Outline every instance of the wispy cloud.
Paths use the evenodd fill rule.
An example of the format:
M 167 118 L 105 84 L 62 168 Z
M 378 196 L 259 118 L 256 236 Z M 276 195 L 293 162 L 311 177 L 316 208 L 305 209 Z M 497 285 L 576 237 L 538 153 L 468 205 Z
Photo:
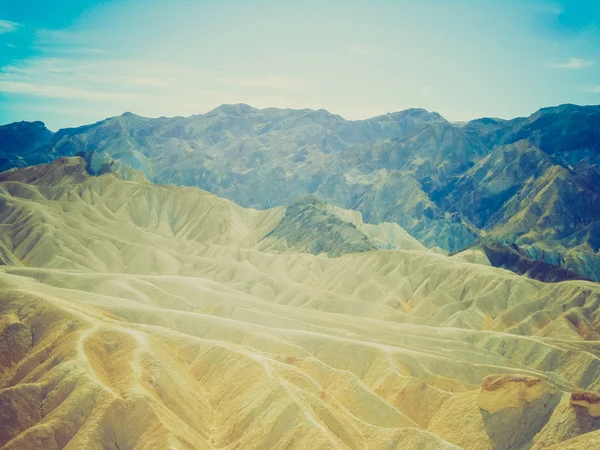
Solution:
M 0 92 L 11 93 L 26 94 L 44 97 L 66 99 L 91 100 L 125 100 L 134 98 L 134 95 L 126 92 L 109 92 L 105 91 L 101 92 L 72 87 L 47 84 L 36 84 L 24 82 L 4 81 L 0 81 Z
M 46 49 L 49 53 L 60 54 L 101 54 L 106 52 L 101 49 L 96 48 L 80 47 L 74 47 L 72 48 L 58 48 Z
M 42 29 L 44 28 L 35 30 L 36 44 L 45 47 L 56 47 L 60 46 L 65 47 L 70 47 L 80 45 L 82 41 L 88 43 L 91 37 L 86 34 L 75 31 L 63 29 Z
M 589 90 L 589 92 L 594 93 L 600 93 L 600 85 L 596 85 L 592 87 Z
M 21 26 L 19 23 L 13 22 L 6 20 L 0 20 L 0 34 L 10 33 L 15 31 Z
M 93 39 L 84 33 L 64 30 L 56 30 L 40 29 L 35 31 L 35 39 L 33 47 L 36 50 L 44 53 L 47 55 L 80 54 L 88 54 L 92 55 L 106 53 L 102 46 L 102 42 L 97 39 Z
M 363 56 L 367 54 L 368 52 L 367 48 L 363 46 L 359 45 L 353 45 L 347 49 L 348 53 L 359 56 Z
M 297 85 L 292 80 L 287 77 L 275 74 L 274 74 L 264 76 L 243 78 L 222 78 L 218 80 L 223 84 L 238 88 L 268 88 L 272 89 L 294 91 L 299 89 Z
M 560 69 L 577 70 L 586 68 L 592 66 L 593 62 L 589 60 L 582 59 L 582 58 L 573 57 L 568 60 L 563 62 L 553 62 L 549 64 L 549 67 L 555 69 Z
M 125 90 L 137 85 L 158 85 L 157 80 L 162 80 L 166 76 L 172 77 L 193 76 L 178 68 L 142 60 L 124 60 L 105 58 L 82 59 L 77 55 L 71 56 L 33 58 L 20 61 L 14 64 L 3 67 L 0 71 L 0 81 L 29 82 L 36 84 L 48 84 L 52 83 L 67 86 L 83 86 L 87 87 L 96 86 L 122 86 Z M 199 76 L 197 71 L 192 75 Z
M 285 98 L 279 94 L 298 89 L 293 80 L 280 75 L 269 75 L 251 78 L 231 78 L 222 73 L 186 66 L 182 66 L 142 59 L 138 60 L 109 58 L 101 53 L 91 59 L 79 54 L 66 54 L 47 57 L 37 57 L 22 61 L 0 68 L 0 94 L 39 98 L 33 103 L 41 105 L 68 103 L 74 107 L 96 112 L 87 114 L 91 117 L 116 115 L 128 110 L 150 117 L 165 115 L 190 115 L 209 110 L 222 103 L 250 103 L 259 107 L 288 105 Z
M 157 88 L 168 84 L 153 69 L 158 66 L 140 61 L 124 61 L 105 59 L 83 60 L 67 57 L 62 58 L 49 57 L 25 60 L 15 64 L 3 67 L 0 71 L 0 92 L 51 98 L 89 100 L 127 100 L 141 95 L 152 94 L 157 94 Z

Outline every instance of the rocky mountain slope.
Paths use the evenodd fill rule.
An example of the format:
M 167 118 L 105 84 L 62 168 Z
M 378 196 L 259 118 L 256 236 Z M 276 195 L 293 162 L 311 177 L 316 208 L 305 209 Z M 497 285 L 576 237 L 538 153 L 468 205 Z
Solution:
M 596 281 L 600 280 L 599 231 L 600 172 L 598 165 L 600 150 L 600 107 L 567 105 L 542 109 L 529 117 L 510 120 L 480 119 L 464 124 L 452 124 L 436 113 L 413 109 L 360 121 L 348 121 L 322 110 L 255 109 L 246 105 L 224 105 L 206 114 L 189 117 L 148 119 L 129 113 L 87 126 L 50 133 L 37 123 L 0 126 L 0 136 L 18 136 L 29 133 L 27 139 L 12 137 L 0 146 L 0 157 L 5 168 L 48 162 L 60 156 L 92 153 L 143 172 L 150 181 L 166 184 L 197 186 L 248 207 L 263 209 L 287 205 L 308 193 L 342 208 L 360 211 L 366 223 L 394 222 L 428 247 L 456 253 L 480 241 L 506 245 L 516 244 L 527 251 L 530 258 L 557 265 Z
M 2 263 L 0 272 L 0 444 L 5 448 L 225 449 L 242 448 L 504 449 L 593 448 L 600 438 L 600 340 L 600 286 L 583 280 L 547 284 L 489 266 L 476 250 L 450 257 L 423 248 L 397 225 L 365 226 L 355 212 L 341 210 L 313 197 L 303 197 L 290 206 L 263 210 L 246 209 L 197 188 L 153 185 L 143 178 L 122 179 L 110 170 L 92 177 L 83 158 L 60 158 L 55 163 L 9 171 L 0 175 L 0 232 Z
M 62 157 L 49 164 L 11 170 L 0 174 L 0 218 L 4 225 L 0 245 L 0 262 L 32 264 L 65 269 L 104 271 L 133 271 L 140 255 L 146 252 L 156 261 L 161 256 L 153 250 L 155 235 L 200 244 L 214 244 L 281 252 L 290 251 L 337 256 L 347 253 L 384 249 L 425 250 L 424 246 L 395 224 L 384 223 L 377 225 L 364 224 L 359 212 L 340 209 L 310 196 L 301 198 L 288 206 L 262 211 L 243 208 L 232 202 L 195 188 L 151 185 L 141 174 L 131 170 L 124 173 L 121 167 L 90 176 L 91 166 L 81 157 Z M 119 237 L 131 234 L 131 227 L 142 227 L 155 233 L 137 243 L 138 251 L 119 241 Z M 112 222 L 109 233 L 103 233 L 97 224 Z M 66 258 L 59 249 L 66 244 L 74 258 Z M 107 266 L 106 261 L 113 261 L 113 249 L 118 251 L 117 260 Z M 45 200 L 51 201 L 42 207 L 34 204 Z M 135 258 L 123 266 L 128 254 Z M 65 213 L 70 220 L 64 224 Z

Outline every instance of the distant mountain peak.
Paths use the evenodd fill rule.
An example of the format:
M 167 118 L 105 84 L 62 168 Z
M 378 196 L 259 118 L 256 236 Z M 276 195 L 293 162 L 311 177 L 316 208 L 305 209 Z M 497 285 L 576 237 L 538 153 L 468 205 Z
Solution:
M 129 111 L 122 113 L 121 116 L 121 117 L 130 118 L 144 118 L 144 117 Z
M 436 112 L 431 112 L 422 108 L 410 108 L 404 110 L 386 113 L 366 120 L 373 121 L 390 120 L 398 122 L 402 122 L 409 119 L 427 122 L 431 122 L 450 123 L 442 116 Z
M 20 121 L 4 125 L 0 125 L 0 129 L 4 128 L 7 129 L 42 129 L 47 130 L 44 122 L 40 121 Z
M 222 113 L 227 114 L 237 114 L 235 115 L 245 114 L 258 111 L 258 109 L 251 106 L 247 104 L 241 103 L 235 104 L 225 104 L 221 105 L 206 113 L 205 115 L 210 115 Z

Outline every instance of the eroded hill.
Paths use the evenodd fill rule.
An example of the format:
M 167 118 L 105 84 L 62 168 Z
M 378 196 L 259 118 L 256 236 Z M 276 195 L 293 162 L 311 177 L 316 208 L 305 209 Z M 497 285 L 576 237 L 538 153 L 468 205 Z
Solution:
M 600 438 L 600 345 L 598 340 L 600 289 L 594 282 L 543 283 L 491 266 L 481 251 L 450 257 L 425 249 L 396 225 L 365 226 L 357 215 L 306 196 L 290 207 L 261 211 L 245 209 L 199 189 L 152 185 L 144 180 L 123 181 L 111 173 L 90 177 L 81 158 L 65 159 L 0 175 L 0 222 L 3 265 L 0 274 L 0 444 L 8 449 L 63 448 L 165 449 L 302 448 L 500 449 L 593 448 Z

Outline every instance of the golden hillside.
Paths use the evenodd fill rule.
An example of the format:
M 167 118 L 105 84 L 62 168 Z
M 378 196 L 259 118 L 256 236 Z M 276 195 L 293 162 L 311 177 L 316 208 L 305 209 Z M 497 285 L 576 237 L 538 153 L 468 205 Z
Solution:
M 0 378 L 0 445 L 7 449 L 329 449 L 545 449 L 550 448 L 595 449 L 600 441 L 599 285 L 587 282 L 541 283 L 486 264 L 483 255 L 461 254 L 451 257 L 429 251 L 413 241 L 396 225 L 366 226 L 356 217 L 334 209 L 321 209 L 314 223 L 329 224 L 319 248 L 330 239 L 361 250 L 336 257 L 305 252 L 314 245 L 296 238 L 309 232 L 282 207 L 264 211 L 245 209 L 199 189 L 154 185 L 143 180 L 123 181 L 111 174 L 88 177 L 82 159 L 73 158 L 0 174 Z

